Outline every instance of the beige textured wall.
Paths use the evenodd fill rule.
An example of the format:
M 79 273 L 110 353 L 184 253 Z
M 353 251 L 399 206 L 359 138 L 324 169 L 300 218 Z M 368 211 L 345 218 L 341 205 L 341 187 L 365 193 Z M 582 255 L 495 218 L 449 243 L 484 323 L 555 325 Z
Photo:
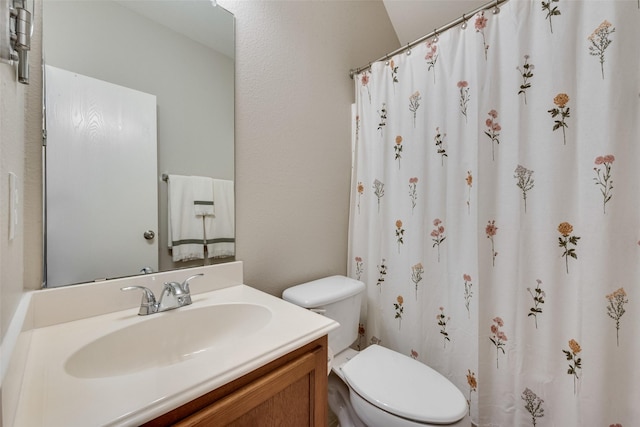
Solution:
M 353 82 L 348 76 L 348 70 L 367 63 L 398 47 L 398 42 L 381 1 L 274 1 L 218 0 L 221 4 L 236 15 L 237 53 L 236 78 L 236 169 L 238 259 L 245 261 L 245 283 L 277 295 L 292 284 L 331 274 L 345 274 L 346 268 L 348 209 L 350 180 L 350 106 L 353 101 Z M 41 50 L 41 2 L 36 0 L 36 23 L 31 55 L 31 86 L 16 84 L 14 69 L 0 63 L 0 337 L 4 335 L 22 290 L 41 287 L 42 239 L 40 106 L 41 100 L 40 62 Z M 7 210 L 9 170 L 20 176 L 21 218 L 16 240 L 9 242 Z
M 354 87 L 347 70 L 365 64 L 397 48 L 399 44 L 382 2 L 378 1 L 274 1 L 218 0 L 220 4 L 236 15 L 236 175 L 237 259 L 244 261 L 244 277 L 247 284 L 278 296 L 290 285 L 328 275 L 346 273 L 348 216 L 350 188 L 351 150 L 350 106 L 354 101 Z
M 41 228 L 42 224 L 41 185 L 41 94 L 42 89 L 40 72 L 41 56 L 41 36 L 40 13 L 36 10 L 36 24 L 31 46 L 30 59 L 30 82 L 28 86 L 17 83 L 15 67 L 5 63 L 0 63 L 0 337 L 4 337 L 7 328 L 24 288 L 37 288 L 41 282 L 41 243 Z M 19 222 L 14 239 L 9 241 L 9 223 L 8 212 L 9 191 L 8 172 L 14 172 L 18 178 L 19 204 Z M 35 246 L 28 243 L 33 239 L 37 239 Z M 36 8 L 40 9 L 40 3 L 36 2 Z
M 42 0 L 35 0 L 34 24 L 34 33 L 32 37 L 30 61 L 31 73 L 25 116 L 25 173 L 24 182 L 25 190 L 22 199 L 24 234 L 24 276 L 23 281 L 25 289 L 41 289 L 43 280 L 42 272 L 43 254 L 43 226 L 42 155 Z
M 24 126 L 25 88 L 20 86 L 16 83 L 15 72 L 13 68 L 6 64 L 0 64 L 0 202 L 0 319 L 1 333 L 3 337 L 18 299 L 22 290 L 22 274 L 23 224 L 18 226 L 15 239 L 9 242 L 9 185 L 8 172 L 14 172 L 19 180 L 19 192 L 23 192 L 24 170 L 24 144 L 14 142 L 24 140 Z

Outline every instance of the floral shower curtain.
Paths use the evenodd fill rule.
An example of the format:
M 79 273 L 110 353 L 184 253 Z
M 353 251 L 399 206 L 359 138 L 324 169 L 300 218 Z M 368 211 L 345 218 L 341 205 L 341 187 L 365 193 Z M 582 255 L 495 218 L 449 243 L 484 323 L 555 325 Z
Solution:
M 355 145 L 350 229 L 349 274 L 367 284 L 367 298 L 357 347 L 379 343 L 424 362 L 444 374 L 467 396 L 472 420 L 480 426 L 640 426 L 640 204 L 640 2 L 635 0 L 577 1 L 551 0 L 510 0 L 494 15 L 491 9 L 469 18 L 467 29 L 455 28 L 356 75 Z

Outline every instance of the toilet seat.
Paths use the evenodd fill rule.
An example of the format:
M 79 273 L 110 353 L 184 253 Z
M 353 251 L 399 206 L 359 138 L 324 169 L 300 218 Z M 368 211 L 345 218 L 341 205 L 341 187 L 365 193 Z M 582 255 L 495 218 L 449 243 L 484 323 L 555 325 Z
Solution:
M 345 379 L 354 392 L 373 405 L 396 416 L 426 424 L 453 424 L 465 416 L 468 408 L 466 400 L 459 389 L 440 373 L 418 361 L 378 345 L 371 345 L 359 353 L 341 368 Z

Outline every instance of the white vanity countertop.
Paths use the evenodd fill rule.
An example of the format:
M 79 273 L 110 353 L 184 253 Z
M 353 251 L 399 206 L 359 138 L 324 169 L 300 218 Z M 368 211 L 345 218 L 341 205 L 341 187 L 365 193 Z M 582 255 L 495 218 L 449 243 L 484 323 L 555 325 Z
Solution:
M 119 426 L 139 425 L 194 399 L 324 335 L 338 326 L 336 322 L 244 285 L 230 287 L 192 296 L 193 305 L 167 312 L 146 316 L 137 316 L 138 308 L 125 310 L 39 328 L 33 330 L 14 425 L 22 427 L 51 426 Z M 152 320 L 154 316 L 171 316 L 174 312 L 227 303 L 246 303 L 262 305 L 272 311 L 271 319 L 256 332 L 234 338 L 234 344 L 217 348 L 213 346 L 181 362 L 124 375 L 101 378 L 78 378 L 71 375 L 64 368 L 65 361 L 79 349 L 100 337 L 138 322 Z M 206 324 L 184 326 L 185 330 L 192 328 L 208 328 Z M 126 352 L 128 348 L 120 348 L 113 351 Z

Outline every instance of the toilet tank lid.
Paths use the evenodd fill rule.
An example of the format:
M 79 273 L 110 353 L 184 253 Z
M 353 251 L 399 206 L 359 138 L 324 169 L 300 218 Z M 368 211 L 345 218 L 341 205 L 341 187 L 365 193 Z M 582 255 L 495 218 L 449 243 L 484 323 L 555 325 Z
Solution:
M 316 280 L 298 285 L 285 289 L 282 296 L 284 300 L 305 308 L 314 308 L 324 306 L 358 294 L 364 290 L 365 286 L 363 282 L 348 277 L 336 275 Z

